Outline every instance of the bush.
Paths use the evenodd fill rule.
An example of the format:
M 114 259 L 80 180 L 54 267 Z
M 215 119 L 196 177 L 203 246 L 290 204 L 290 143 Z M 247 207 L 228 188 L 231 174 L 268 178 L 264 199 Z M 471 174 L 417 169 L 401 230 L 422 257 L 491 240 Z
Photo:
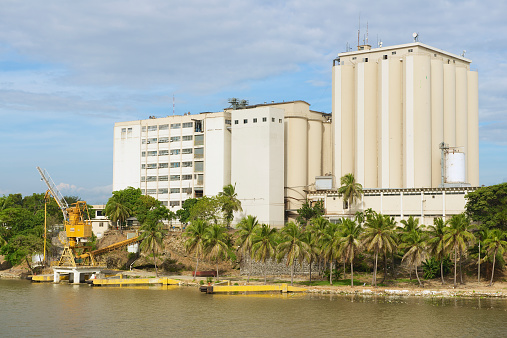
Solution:
M 440 261 L 437 260 L 433 257 L 428 260 L 424 261 L 422 264 L 423 271 L 423 275 L 424 279 L 432 279 L 437 277 L 440 276 Z M 448 274 L 451 270 L 451 266 L 452 266 L 450 259 L 446 257 L 443 261 L 443 269 L 444 275 Z

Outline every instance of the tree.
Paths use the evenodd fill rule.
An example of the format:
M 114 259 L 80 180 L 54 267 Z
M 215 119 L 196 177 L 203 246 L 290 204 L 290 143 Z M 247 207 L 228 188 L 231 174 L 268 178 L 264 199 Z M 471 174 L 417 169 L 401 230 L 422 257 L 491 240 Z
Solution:
M 267 260 L 275 256 L 276 242 L 277 231 L 276 228 L 272 228 L 268 225 L 262 224 L 257 230 L 252 240 L 252 252 L 253 256 L 256 260 L 261 262 L 265 264 Z M 267 277 L 266 266 L 264 266 L 264 284 L 266 284 Z
M 294 269 L 294 264 L 297 259 L 301 265 L 305 258 L 311 251 L 310 247 L 303 239 L 303 234 L 300 227 L 292 222 L 288 222 L 282 229 L 280 235 L 280 242 L 277 247 L 277 260 L 280 261 L 284 258 L 286 258 L 288 266 L 291 266 L 291 285 L 293 285 Z
M 217 281 L 219 277 L 218 263 L 228 255 L 229 245 L 229 236 L 225 227 L 219 224 L 213 224 L 206 229 L 205 240 L 205 246 L 208 257 L 212 260 L 216 262 Z
M 190 211 L 193 206 L 199 201 L 195 198 L 191 198 L 186 200 L 182 203 L 182 208 L 176 211 L 176 214 L 179 219 L 181 223 L 186 224 L 190 221 Z
M 416 277 L 420 285 L 422 288 L 422 284 L 419 278 L 417 269 L 418 267 L 426 257 L 426 235 L 421 231 L 413 230 L 403 237 L 404 242 L 403 246 L 408 249 L 402 259 L 404 261 L 406 260 L 408 264 L 412 266 L 415 270 Z
M 321 272 L 321 263 L 323 260 L 323 254 L 322 245 L 323 237 L 326 233 L 326 229 L 330 226 L 329 220 L 321 216 L 311 220 L 311 225 L 309 229 L 315 236 L 315 252 L 318 263 L 319 273 Z
M 502 257 L 507 247 L 507 241 L 505 240 L 507 236 L 506 232 L 499 229 L 493 229 L 488 232 L 488 235 L 484 242 L 488 256 L 492 257 L 493 261 L 491 280 L 490 281 L 489 286 L 491 286 L 493 282 L 495 268 L 496 258 L 498 254 L 501 258 Z
M 440 263 L 440 269 L 441 279 L 442 285 L 445 284 L 444 277 L 444 266 L 443 268 L 444 259 L 447 255 L 447 250 L 444 239 L 445 231 L 447 223 L 441 218 L 434 218 L 434 226 L 429 226 L 429 234 L 430 238 L 428 241 L 429 250 L 431 255 L 433 255 Z
M 307 226 L 310 220 L 320 217 L 324 214 L 324 210 L 323 201 L 320 200 L 316 202 L 312 205 L 307 199 L 303 205 L 302 205 L 300 209 L 297 210 L 298 215 L 297 219 L 298 223 L 303 224 Z
M 322 254 L 325 260 L 325 261 L 329 262 L 330 272 L 329 281 L 331 286 L 333 283 L 333 262 L 338 258 L 339 248 L 339 244 L 341 237 L 341 233 L 338 224 L 333 223 L 329 223 L 322 234 L 321 239 L 321 246 Z
M 32 269 L 29 261 L 29 257 L 34 254 L 43 252 L 43 238 L 30 233 L 24 234 L 18 234 L 11 238 L 5 245 L 1 247 L 0 253 L 5 256 L 6 260 L 13 265 L 19 265 L 23 259 L 27 262 L 29 268 Z
M 470 219 L 483 224 L 488 228 L 499 228 L 503 230 L 507 230 L 507 183 L 500 184 L 486 187 L 482 187 L 473 192 L 467 194 L 466 212 Z
M 118 201 L 112 198 L 110 198 L 106 205 L 105 209 L 105 213 L 108 218 L 114 223 L 121 228 L 122 224 L 124 224 L 129 216 L 132 214 L 132 210 L 125 205 Z
M 237 197 L 237 194 L 235 190 L 235 185 L 229 184 L 223 187 L 223 191 L 218 194 L 218 199 L 221 205 L 222 212 L 224 213 L 224 218 L 226 222 L 227 227 L 229 227 L 234 217 L 234 212 L 242 211 L 241 202 Z
M 462 214 L 454 215 L 449 221 L 449 227 L 446 228 L 444 238 L 446 248 L 452 248 L 454 255 L 454 287 L 456 287 L 457 265 L 457 258 L 458 254 L 465 251 L 467 247 L 467 245 L 475 239 L 473 235 L 469 230 L 469 220 L 463 212 Z
M 209 225 L 207 221 L 198 219 L 191 222 L 190 224 L 186 229 L 183 235 L 186 239 L 185 244 L 186 251 L 190 253 L 195 253 L 196 257 L 196 266 L 194 275 L 194 279 L 197 274 L 199 259 L 205 251 L 207 229 Z
M 350 173 L 343 176 L 340 181 L 341 185 L 337 192 L 343 197 L 344 202 L 348 203 L 347 207 L 350 209 L 353 203 L 362 197 L 363 193 L 362 185 L 356 182 L 353 174 Z
M 302 241 L 306 243 L 309 249 L 306 253 L 305 258 L 309 265 L 309 274 L 310 279 L 309 281 L 311 285 L 312 279 L 312 266 L 315 259 L 317 259 L 318 255 L 320 252 L 318 244 L 318 237 L 317 233 L 307 228 L 302 234 Z
M 362 231 L 361 225 L 357 223 L 353 220 L 347 219 L 342 219 L 341 232 L 341 237 L 338 242 L 339 245 L 338 254 L 340 256 L 346 261 L 350 262 L 351 274 L 351 287 L 355 286 L 353 285 L 353 262 L 355 257 L 362 249 L 362 244 L 359 239 Z
M 368 251 L 373 251 L 374 255 L 374 271 L 372 283 L 376 288 L 377 285 L 377 274 L 378 256 L 381 251 L 388 253 L 392 252 L 396 249 L 395 234 L 395 223 L 393 219 L 386 215 L 379 214 L 374 212 L 374 213 L 368 215 L 365 225 L 365 229 L 362 237 L 363 243 Z
M 161 221 L 160 214 L 154 211 L 147 215 L 145 222 L 140 228 L 141 232 L 140 238 L 141 242 L 140 247 L 142 251 L 151 251 L 153 255 L 154 262 L 156 274 L 158 278 L 158 271 L 156 261 L 157 249 L 161 249 L 164 247 L 163 243 L 163 239 L 165 235 L 165 231 L 163 228 L 163 224 Z
M 249 262 L 250 262 L 247 275 L 247 283 L 249 283 L 250 274 L 251 272 L 252 250 L 253 240 L 257 231 L 259 227 L 259 224 L 255 216 L 249 215 L 247 217 L 242 219 L 237 225 L 238 232 L 237 235 L 237 241 L 238 249 L 242 255 L 246 255 L 250 258 Z
M 198 199 L 196 203 L 192 207 L 190 210 L 189 219 L 191 222 L 199 219 L 204 220 L 218 224 L 220 219 L 220 210 L 221 208 L 218 199 L 214 197 L 203 196 L 202 198 Z

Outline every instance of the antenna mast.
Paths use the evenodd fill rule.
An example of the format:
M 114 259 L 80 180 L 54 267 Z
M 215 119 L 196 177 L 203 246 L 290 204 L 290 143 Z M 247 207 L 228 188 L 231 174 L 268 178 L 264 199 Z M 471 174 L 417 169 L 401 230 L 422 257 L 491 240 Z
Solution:
M 173 117 L 175 114 L 175 97 L 173 92 Z
M 360 16 L 359 14 L 359 18 L 358 33 L 358 39 L 357 46 L 361 45 L 360 44 Z

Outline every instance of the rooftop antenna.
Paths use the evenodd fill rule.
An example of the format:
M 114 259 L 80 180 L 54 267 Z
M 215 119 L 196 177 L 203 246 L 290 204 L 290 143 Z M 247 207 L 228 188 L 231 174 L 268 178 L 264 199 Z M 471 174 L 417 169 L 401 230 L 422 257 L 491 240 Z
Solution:
M 173 117 L 175 114 L 175 97 L 173 92 Z
M 366 39 L 366 44 L 368 44 L 368 22 L 367 20 L 367 24 Z
M 418 34 L 419 33 L 415 32 L 411 35 L 413 36 L 414 42 L 418 42 Z
M 462 55 L 460 56 L 465 57 L 466 51 L 467 50 L 463 50 Z
M 360 13 L 359 15 L 359 19 L 358 34 L 358 39 L 357 46 L 361 45 L 360 44 Z

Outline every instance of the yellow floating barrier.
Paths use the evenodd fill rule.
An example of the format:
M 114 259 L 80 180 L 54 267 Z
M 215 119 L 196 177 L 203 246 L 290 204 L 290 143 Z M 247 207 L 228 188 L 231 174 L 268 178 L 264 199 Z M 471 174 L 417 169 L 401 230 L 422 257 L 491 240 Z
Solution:
M 31 281 L 34 282 L 53 282 L 54 280 L 54 276 L 52 275 L 33 275 L 29 277 L 31 277 Z
M 279 292 L 283 293 L 292 292 L 305 292 L 308 290 L 304 288 L 291 286 L 286 283 L 277 284 L 273 285 L 230 285 L 230 281 L 225 285 L 217 285 L 201 286 L 200 288 L 201 292 L 212 293 L 221 293 L 244 292 Z
M 159 278 L 113 278 L 93 279 L 91 284 L 95 286 L 117 286 L 138 285 L 176 285 L 180 284 L 180 281 L 172 279 L 165 277 Z

